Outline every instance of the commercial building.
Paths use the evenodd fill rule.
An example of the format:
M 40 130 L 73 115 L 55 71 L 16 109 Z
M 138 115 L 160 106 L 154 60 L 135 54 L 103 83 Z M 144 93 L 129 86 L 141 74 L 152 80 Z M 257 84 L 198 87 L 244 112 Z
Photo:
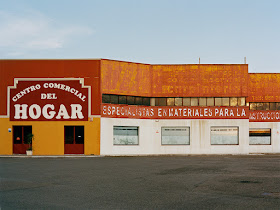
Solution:
M 152 65 L 102 59 L 90 60 L 0 60 L 0 155 L 24 154 L 28 146 L 27 141 L 28 135 L 33 134 L 32 150 L 34 155 L 63 155 L 67 154 L 104 155 L 142 155 L 175 154 L 239 154 L 262 153 L 280 153 L 280 74 L 274 74 L 248 73 L 248 64 L 195 64 L 173 65 Z

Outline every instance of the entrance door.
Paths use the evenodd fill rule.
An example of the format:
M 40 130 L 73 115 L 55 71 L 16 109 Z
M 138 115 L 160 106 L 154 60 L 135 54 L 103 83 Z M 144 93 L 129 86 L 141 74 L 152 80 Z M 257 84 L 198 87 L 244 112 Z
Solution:
M 84 154 L 84 126 L 65 126 L 64 129 L 65 137 L 64 154 Z
M 32 126 L 13 126 L 13 153 L 16 154 L 26 154 L 26 150 L 30 147 L 29 146 L 27 143 L 27 136 L 31 134 L 32 134 Z

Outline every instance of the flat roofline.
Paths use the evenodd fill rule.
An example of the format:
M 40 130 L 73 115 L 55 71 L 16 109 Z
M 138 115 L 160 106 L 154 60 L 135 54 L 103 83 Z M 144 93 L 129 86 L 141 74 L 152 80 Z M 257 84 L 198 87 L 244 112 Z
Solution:
M 144 63 L 129 61 L 118 60 L 102 58 L 37 58 L 33 59 L 32 58 L 28 59 L 0 59 L 0 61 L 36 61 L 42 61 L 40 60 L 51 61 L 53 60 L 58 61 L 62 61 L 66 60 L 67 61 L 71 60 L 75 61 L 84 60 L 101 60 L 114 61 L 128 63 L 138 64 L 147 65 L 156 66 L 154 65 L 170 66 L 170 65 L 174 66 L 191 65 L 249 65 L 247 64 L 201 64 L 191 63 L 185 64 L 187 63 L 181 64 L 152 64 Z
M 37 58 L 35 59 L 0 59 L 0 61 L 15 61 L 19 60 L 20 61 L 25 60 L 32 61 L 47 60 L 62 60 L 60 61 L 65 60 L 102 60 L 102 58 L 79 58 L 75 59 L 69 58 Z
M 276 72 L 271 73 L 267 72 L 260 72 L 252 73 L 252 72 L 248 74 L 280 74 L 280 73 L 274 73 Z

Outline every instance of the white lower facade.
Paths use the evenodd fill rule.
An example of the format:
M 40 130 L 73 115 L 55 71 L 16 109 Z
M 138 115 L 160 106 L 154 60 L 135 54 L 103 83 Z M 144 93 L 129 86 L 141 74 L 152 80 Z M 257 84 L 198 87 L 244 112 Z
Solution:
M 200 154 L 239 154 L 262 153 L 280 153 L 280 138 L 279 134 L 280 130 L 280 123 L 249 123 L 249 119 L 224 119 L 182 120 L 162 120 L 140 119 L 103 118 L 101 118 L 101 131 L 100 154 L 103 155 L 177 155 Z M 189 145 L 162 145 L 162 127 L 189 127 Z M 215 145 L 211 144 L 211 127 L 231 127 L 238 128 L 238 140 L 237 144 L 223 144 Z M 134 126 L 138 127 L 138 145 L 114 145 L 114 126 Z M 271 145 L 249 145 L 249 127 L 258 128 L 271 128 Z

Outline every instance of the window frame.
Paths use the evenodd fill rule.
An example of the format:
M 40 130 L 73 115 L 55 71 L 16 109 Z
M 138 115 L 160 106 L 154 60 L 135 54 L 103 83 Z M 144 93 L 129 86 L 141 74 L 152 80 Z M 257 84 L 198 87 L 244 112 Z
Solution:
M 29 144 L 24 142 L 26 142 L 25 139 L 25 137 L 29 134 L 25 134 L 25 129 L 30 128 L 31 128 L 31 135 L 33 131 L 32 125 L 13 125 L 13 144 L 18 145 L 23 144 L 27 145 Z M 16 140 L 15 137 L 15 128 L 20 128 L 21 138 L 20 140 Z M 22 143 L 17 143 L 16 141 L 20 141 Z M 33 142 L 31 140 L 31 146 Z
M 210 145 L 216 146 L 220 146 L 231 145 L 235 146 L 239 145 L 239 134 L 240 134 L 239 130 L 239 126 L 210 126 Z M 213 128 L 237 128 L 237 143 L 235 144 L 213 144 L 212 142 L 212 138 L 211 129 Z
M 249 128 L 249 145 L 259 146 L 260 145 L 272 145 L 272 128 Z M 270 136 L 269 141 L 271 143 L 267 144 L 251 144 L 250 141 L 250 130 L 262 130 L 260 129 L 266 130 L 264 129 L 269 129 L 270 131 L 270 133 L 269 138 Z M 262 136 L 257 136 L 256 134 L 256 137 L 264 137 Z
M 161 145 L 164 146 L 178 146 L 182 145 L 180 146 L 186 146 L 187 144 L 187 146 L 191 144 L 191 131 L 190 126 L 162 126 L 161 129 Z M 189 143 L 183 144 L 165 144 L 162 142 L 163 138 L 163 129 L 165 128 L 188 128 Z
M 64 144 L 75 145 L 77 144 L 76 141 L 76 127 L 83 127 L 83 143 L 81 144 L 82 143 L 78 143 L 79 145 L 85 144 L 85 126 L 83 125 L 64 125 Z M 73 143 L 66 143 L 66 127 L 73 127 Z
M 113 125 L 113 146 L 139 146 L 140 142 L 139 138 L 140 134 L 139 130 L 140 132 L 140 130 L 139 126 L 125 126 Z M 117 127 L 136 127 L 137 129 L 137 144 L 116 144 L 114 141 L 115 136 L 114 132 L 114 128 Z

